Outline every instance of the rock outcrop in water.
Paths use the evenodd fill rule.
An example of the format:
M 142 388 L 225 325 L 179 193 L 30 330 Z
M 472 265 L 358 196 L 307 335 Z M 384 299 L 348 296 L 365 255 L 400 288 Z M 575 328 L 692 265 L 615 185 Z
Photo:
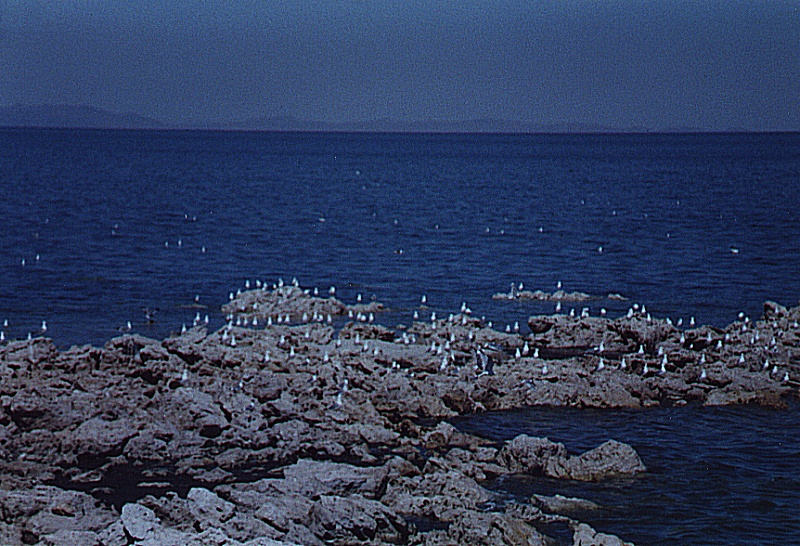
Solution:
M 245 292 L 228 304 L 225 311 L 260 320 L 258 327 L 235 327 L 236 318 L 215 333 L 198 327 L 161 341 L 130 334 L 113 339 L 101 348 L 85 346 L 61 351 L 46 337 L 0 346 L 0 514 L 0 543 L 12 545 L 243 544 L 545 544 L 553 527 L 570 528 L 575 544 L 619 544 L 623 542 L 574 519 L 587 505 L 542 496 L 529 504 L 494 504 L 494 495 L 480 484 L 504 474 L 527 473 L 572 480 L 605 480 L 646 471 L 634 448 L 612 440 L 582 454 L 569 454 L 563 445 L 521 435 L 500 446 L 461 432 L 444 420 L 458 415 L 543 404 L 591 407 L 639 407 L 663 404 L 780 404 L 797 393 L 800 352 L 800 311 L 767 302 L 762 321 L 743 320 L 723 329 L 704 327 L 685 330 L 637 311 L 618 319 L 559 316 L 530 317 L 531 335 L 499 333 L 467 314 L 392 329 L 369 322 L 368 314 L 380 308 L 376 303 L 351 310 L 333 298 L 322 298 L 295 287 Z M 336 331 L 324 317 L 350 312 L 355 319 Z

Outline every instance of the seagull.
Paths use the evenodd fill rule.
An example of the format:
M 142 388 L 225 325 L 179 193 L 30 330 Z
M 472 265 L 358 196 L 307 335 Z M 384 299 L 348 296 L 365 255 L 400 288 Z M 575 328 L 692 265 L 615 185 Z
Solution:
M 600 360 L 599 358 L 599 362 L 596 367 L 595 372 L 598 372 L 604 369 L 605 365 L 604 360 L 601 356 Z
M 706 380 L 707 376 L 706 370 L 705 369 L 701 369 L 701 373 L 699 379 L 700 381 Z
M 493 362 L 486 354 L 482 349 L 475 349 L 476 357 L 476 361 L 483 374 L 494 375 L 493 368 Z

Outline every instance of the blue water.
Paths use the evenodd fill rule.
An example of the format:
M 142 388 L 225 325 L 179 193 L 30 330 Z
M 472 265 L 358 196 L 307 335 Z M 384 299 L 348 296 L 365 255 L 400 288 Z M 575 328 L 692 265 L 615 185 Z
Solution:
M 688 407 L 638 411 L 622 410 L 534 409 L 469 417 L 455 422 L 460 428 L 498 441 L 510 439 L 519 434 L 548 437 L 554 441 L 563 442 L 572 453 L 584 452 L 609 439 L 616 439 L 634 445 L 649 470 L 639 477 L 590 484 L 520 476 L 501 480 L 491 485 L 507 498 L 527 502 L 533 494 L 575 496 L 591 500 L 600 505 L 601 510 L 581 513 L 581 520 L 640 545 L 671 545 L 800 544 L 800 422 L 800 408 L 796 405 L 787 410 L 741 407 L 706 408 Z
M 358 292 L 375 296 L 398 311 L 389 321 L 408 321 L 411 308 L 425 292 L 433 308 L 455 312 L 465 299 L 476 313 L 504 324 L 553 307 L 491 302 L 491 295 L 515 282 L 552 291 L 560 280 L 566 289 L 602 295 L 615 291 L 644 304 L 657 316 L 696 316 L 698 321 L 722 325 L 734 320 L 740 310 L 757 317 L 766 298 L 795 306 L 800 296 L 800 135 L 398 135 L 39 130 L 0 130 L 0 320 L 7 319 L 6 337 L 23 337 L 47 319 L 48 333 L 60 345 L 104 342 L 129 320 L 140 333 L 161 337 L 195 318 L 195 295 L 214 320 L 228 293 L 250 279 L 298 278 L 305 286 L 338 286 L 341 298 L 352 301 Z M 631 303 L 596 301 L 589 306 L 622 311 Z M 144 307 L 158 308 L 155 325 L 145 323 Z
M 502 324 L 554 309 L 551 304 L 492 302 L 492 293 L 507 290 L 511 282 L 552 291 L 561 280 L 565 289 L 603 295 L 613 291 L 643 304 L 656 316 L 695 317 L 700 323 L 727 324 L 741 311 L 758 318 L 764 299 L 796 306 L 800 293 L 800 134 L 634 135 L 411 135 L 19 130 L 0 130 L 0 325 L 7 339 L 38 332 L 43 319 L 57 344 L 104 343 L 130 320 L 135 332 L 159 338 L 191 322 L 198 311 L 219 325 L 221 303 L 246 281 L 298 278 L 303 286 L 337 286 L 340 298 L 352 303 L 358 293 L 379 298 L 394 310 L 378 319 L 391 325 L 408 321 L 423 292 L 434 310 L 453 313 L 467 300 L 474 312 Z M 595 487 L 518 480 L 498 485 L 507 495 L 523 497 L 533 491 L 581 494 L 609 508 L 590 520 L 599 528 L 645 544 L 800 544 L 798 411 L 666 409 L 645 412 L 517 413 L 475 419 L 478 432 L 505 437 L 522 430 L 562 441 L 575 451 L 591 448 L 611 436 L 639 449 L 651 472 L 634 482 Z M 592 313 L 606 306 L 611 314 L 624 312 L 631 302 L 591 301 Z M 144 308 L 158 309 L 153 324 L 146 322 Z

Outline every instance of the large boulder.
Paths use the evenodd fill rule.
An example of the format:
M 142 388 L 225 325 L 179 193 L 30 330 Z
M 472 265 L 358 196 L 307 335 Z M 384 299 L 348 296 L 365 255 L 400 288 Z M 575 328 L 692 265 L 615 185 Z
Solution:
M 368 542 L 374 540 L 393 543 L 403 543 L 412 531 L 403 518 L 382 503 L 357 496 L 348 497 L 330 496 L 322 496 L 311 508 L 308 528 L 324 542 L 335 542 L 341 544 L 355 544 Z
M 96 417 L 86 421 L 77 428 L 71 436 L 72 449 L 78 460 L 79 464 L 92 467 L 101 465 L 108 457 L 113 457 L 121 454 L 127 441 L 138 433 L 129 419 L 119 419 L 111 421 Z
M 613 477 L 628 476 L 647 470 L 635 450 L 629 445 L 612 440 L 608 441 L 594 449 L 577 456 L 569 456 L 564 444 L 552 442 L 545 438 L 537 438 L 524 435 L 519 435 L 505 445 L 498 455 L 498 461 L 512 472 L 525 473 L 563 479 L 586 481 L 596 481 Z
M 294 491 L 312 498 L 324 495 L 345 495 L 356 494 L 373 499 L 379 497 L 385 488 L 388 472 L 387 467 L 359 467 L 347 464 L 327 461 L 316 461 L 308 459 L 302 459 L 295 464 L 286 468 L 284 472 L 286 487 Z

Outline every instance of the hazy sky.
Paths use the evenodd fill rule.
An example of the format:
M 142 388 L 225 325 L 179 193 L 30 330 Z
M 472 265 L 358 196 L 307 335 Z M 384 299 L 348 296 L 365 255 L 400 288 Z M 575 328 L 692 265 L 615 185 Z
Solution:
M 150 116 L 172 123 L 239 120 L 258 116 L 292 116 L 303 120 L 336 121 L 380 119 L 429 120 L 487 118 L 541 123 L 584 122 L 620 127 L 643 126 L 651 128 L 700 127 L 713 129 L 800 130 L 800 0 L 707 1 L 471 0 L 297 0 L 0 0 L 0 104 L 83 104 Z

